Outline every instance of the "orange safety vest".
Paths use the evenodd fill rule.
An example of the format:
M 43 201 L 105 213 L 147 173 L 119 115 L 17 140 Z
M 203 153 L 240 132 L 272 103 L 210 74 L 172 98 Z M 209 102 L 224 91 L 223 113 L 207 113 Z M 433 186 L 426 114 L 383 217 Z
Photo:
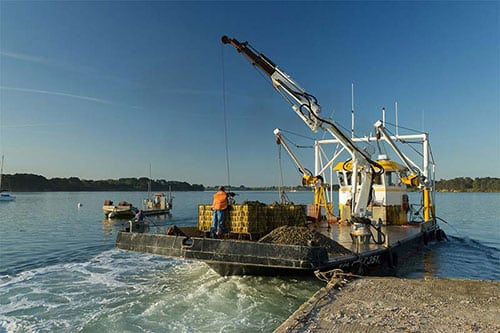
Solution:
M 213 203 L 212 208 L 216 210 L 225 210 L 227 207 L 227 193 L 223 191 L 217 191 L 213 196 Z

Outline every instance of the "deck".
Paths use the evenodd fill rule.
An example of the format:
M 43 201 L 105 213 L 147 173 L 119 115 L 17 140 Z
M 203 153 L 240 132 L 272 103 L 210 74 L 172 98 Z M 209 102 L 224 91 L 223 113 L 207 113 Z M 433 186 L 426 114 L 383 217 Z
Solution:
M 319 230 L 319 231 L 332 239 L 344 247 L 356 253 L 360 253 L 375 250 L 383 249 L 388 247 L 397 245 L 400 242 L 418 235 L 420 232 L 420 225 L 417 224 L 413 225 L 402 225 L 382 226 L 382 231 L 386 236 L 386 241 L 382 244 L 375 244 L 371 238 L 370 243 L 358 246 L 353 243 L 350 234 L 352 227 L 338 224 L 332 224 L 329 229 L 324 227 Z M 374 237 L 376 238 L 376 231 L 372 229 Z

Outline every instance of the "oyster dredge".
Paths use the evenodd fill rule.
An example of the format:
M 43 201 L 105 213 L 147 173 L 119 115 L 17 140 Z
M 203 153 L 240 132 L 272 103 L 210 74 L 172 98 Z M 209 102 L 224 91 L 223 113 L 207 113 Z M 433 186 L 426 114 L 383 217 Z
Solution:
M 340 269 L 360 274 L 367 274 L 375 270 L 394 269 L 430 241 L 443 240 L 446 236 L 437 223 L 434 200 L 434 162 L 427 133 L 400 134 L 398 126 L 394 135 L 386 128 L 384 108 L 382 120 L 374 123 L 375 136 L 355 137 L 353 125 L 350 137 L 341 131 L 334 121 L 320 116 L 320 106 L 315 97 L 304 90 L 265 56 L 244 42 L 224 36 L 221 43 L 231 45 L 269 78 L 273 86 L 290 105 L 295 114 L 314 132 L 322 131 L 331 137 L 314 141 L 314 174 L 304 167 L 292 150 L 288 140 L 279 128 L 274 131 L 278 143 L 290 156 L 302 174 L 302 184 L 311 187 L 314 194 L 312 203 L 308 205 L 289 204 L 284 195 L 281 203 L 268 205 L 257 202 L 235 203 L 230 195 L 224 222 L 226 233 L 221 237 L 211 239 L 212 205 L 198 205 L 198 225 L 193 227 L 170 227 L 166 234 L 153 234 L 130 232 L 119 232 L 115 245 L 121 249 L 202 261 L 222 275 L 303 275 Z M 333 195 L 335 182 L 339 189 L 338 214 L 334 214 Z M 409 188 L 420 193 L 419 203 L 411 203 L 407 192 Z M 370 144 L 377 145 L 379 157 L 372 159 L 373 149 Z

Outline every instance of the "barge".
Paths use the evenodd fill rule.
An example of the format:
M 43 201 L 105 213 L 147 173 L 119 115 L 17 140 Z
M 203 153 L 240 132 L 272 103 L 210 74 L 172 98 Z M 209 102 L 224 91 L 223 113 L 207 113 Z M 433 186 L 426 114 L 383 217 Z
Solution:
M 421 250 L 431 241 L 444 239 L 444 232 L 427 222 L 419 225 L 389 227 L 381 227 L 387 238 L 385 244 L 354 244 L 350 237 L 350 227 L 336 224 L 319 231 L 331 236 L 333 240 L 346 249 L 345 251 L 329 252 L 325 246 L 274 244 L 236 238 L 215 239 L 209 238 L 194 227 L 179 227 L 174 234 L 154 234 L 120 231 L 116 240 L 116 247 L 120 249 L 204 262 L 222 276 L 232 275 L 292 276 L 313 275 L 315 271 L 327 272 L 334 269 L 341 269 L 345 272 L 352 272 L 356 274 L 369 274 L 378 273 L 391 274 L 413 254 Z
M 231 45 L 269 78 L 273 87 L 283 96 L 297 116 L 314 132 L 321 130 L 332 137 L 314 140 L 314 173 L 306 168 L 294 153 L 288 139 L 279 128 L 274 131 L 280 149 L 284 148 L 302 174 L 302 185 L 310 187 L 313 193 L 313 203 L 309 205 L 293 205 L 283 194 L 281 203 L 269 205 L 254 203 L 231 204 L 225 214 L 224 225 L 228 232 L 220 239 L 209 238 L 212 218 L 211 205 L 198 206 L 198 225 L 191 227 L 172 227 L 164 234 L 121 232 L 117 235 L 116 246 L 121 249 L 202 261 L 222 275 L 307 275 L 317 271 L 327 273 L 336 269 L 361 274 L 383 271 L 393 271 L 410 256 L 432 241 L 445 239 L 446 235 L 438 226 L 435 211 L 434 161 L 427 133 L 400 134 L 397 124 L 395 133 L 391 133 L 385 120 L 385 108 L 382 109 L 382 119 L 374 123 L 374 135 L 356 137 L 354 129 L 354 106 L 352 107 L 353 121 L 350 136 L 344 133 L 332 119 L 322 118 L 316 98 L 304 90 L 270 60 L 244 42 L 224 36 L 221 42 Z M 408 189 L 419 192 L 421 197 L 415 204 L 409 201 Z M 340 191 L 336 215 L 333 199 L 336 187 Z M 377 147 L 379 153 L 372 159 Z

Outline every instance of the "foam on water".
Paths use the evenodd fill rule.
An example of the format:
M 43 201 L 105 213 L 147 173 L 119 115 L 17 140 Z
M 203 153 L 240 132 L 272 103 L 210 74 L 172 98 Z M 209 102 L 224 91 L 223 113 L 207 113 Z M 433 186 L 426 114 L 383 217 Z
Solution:
M 243 326 L 248 331 L 272 330 L 300 304 L 322 285 L 317 281 L 253 277 L 221 277 L 202 263 L 185 261 L 114 250 L 109 250 L 93 257 L 88 262 L 59 264 L 38 268 L 10 277 L 5 277 L 0 285 L 0 327 L 9 332 L 58 331 L 82 331 L 91 332 L 114 331 L 151 331 L 174 332 L 214 331 L 228 332 L 240 330 Z

